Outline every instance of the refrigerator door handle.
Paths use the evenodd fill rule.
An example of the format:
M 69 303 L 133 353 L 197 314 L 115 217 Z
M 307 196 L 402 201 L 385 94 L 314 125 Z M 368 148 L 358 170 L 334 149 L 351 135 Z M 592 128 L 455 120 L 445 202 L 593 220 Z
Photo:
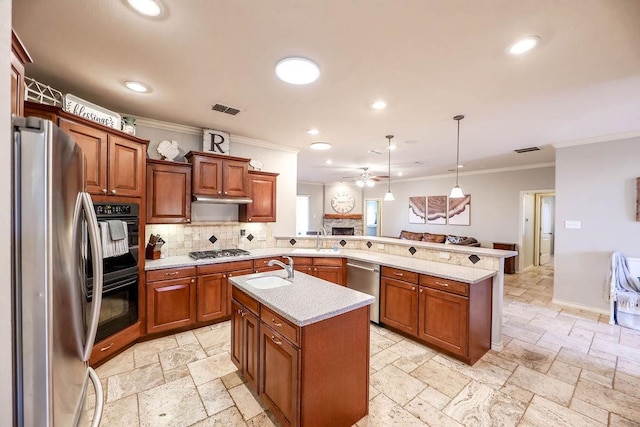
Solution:
M 99 427 L 102 416 L 104 404 L 103 390 L 101 384 L 100 380 L 97 374 L 93 368 L 88 367 L 89 378 L 93 384 L 95 391 L 95 406 L 93 420 L 90 427 Z
M 96 335 L 99 319 L 102 295 L 103 281 L 103 264 L 102 247 L 99 227 L 90 195 L 86 192 L 82 193 L 83 206 L 85 213 L 90 243 L 93 269 L 93 296 L 91 310 L 91 319 L 87 330 L 87 334 L 83 356 L 83 361 L 88 361 L 91 355 Z

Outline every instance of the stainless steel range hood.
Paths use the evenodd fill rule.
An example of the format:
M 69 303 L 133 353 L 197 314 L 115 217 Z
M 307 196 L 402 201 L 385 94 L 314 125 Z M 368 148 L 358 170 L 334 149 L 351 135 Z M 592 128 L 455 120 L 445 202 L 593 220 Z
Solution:
M 191 199 L 195 202 L 200 202 L 214 204 L 248 204 L 253 202 L 251 198 L 245 197 L 232 197 L 226 198 L 210 196 L 200 195 L 193 195 Z

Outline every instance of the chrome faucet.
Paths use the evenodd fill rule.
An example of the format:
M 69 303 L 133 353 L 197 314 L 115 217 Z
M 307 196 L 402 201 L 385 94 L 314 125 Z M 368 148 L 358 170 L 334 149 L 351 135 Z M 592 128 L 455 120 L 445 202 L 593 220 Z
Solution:
M 289 264 L 288 265 L 278 260 L 271 260 L 268 262 L 268 266 L 270 266 L 277 265 L 281 267 L 286 271 L 288 275 L 287 278 L 294 278 L 294 262 L 292 258 L 288 256 L 284 256 L 282 257 L 287 259 Z
M 316 250 L 319 250 L 320 248 L 320 232 L 319 230 L 316 234 L 317 237 L 316 242 Z M 321 227 L 322 232 L 325 237 L 327 236 L 327 231 L 325 227 Z

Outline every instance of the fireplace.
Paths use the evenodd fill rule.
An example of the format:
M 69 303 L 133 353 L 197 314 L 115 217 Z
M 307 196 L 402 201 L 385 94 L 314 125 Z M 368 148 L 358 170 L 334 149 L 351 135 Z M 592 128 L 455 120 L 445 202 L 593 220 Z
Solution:
M 354 235 L 355 233 L 355 228 L 353 227 L 332 227 L 331 232 L 332 235 Z

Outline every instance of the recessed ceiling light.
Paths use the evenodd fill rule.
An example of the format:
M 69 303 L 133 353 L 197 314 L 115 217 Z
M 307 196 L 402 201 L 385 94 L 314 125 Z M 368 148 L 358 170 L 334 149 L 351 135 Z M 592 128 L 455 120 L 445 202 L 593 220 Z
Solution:
M 331 148 L 331 144 L 330 144 L 326 142 L 315 142 L 311 144 L 310 147 L 311 148 L 315 150 L 328 150 Z
M 529 36 L 521 39 L 512 44 L 508 49 L 508 53 L 514 55 L 518 55 L 523 54 L 529 51 L 535 47 L 540 41 L 540 36 Z
M 308 134 L 313 135 L 317 135 L 321 132 L 317 129 L 313 128 L 307 131 Z
M 465 167 L 463 166 L 465 165 L 460 164 L 456 166 L 460 169 Z
M 297 85 L 302 85 L 311 83 L 318 79 L 320 72 L 318 65 L 312 61 L 304 58 L 296 57 L 292 57 L 290 58 L 285 58 L 277 63 L 275 69 L 276 75 L 285 82 Z
M 326 160 L 326 164 L 330 165 L 331 163 L 332 165 L 332 161 L 333 160 L 330 159 Z
M 126 81 L 125 84 L 126 87 L 131 90 L 140 93 L 145 93 L 150 91 L 150 87 L 142 83 L 134 81 Z
M 399 172 L 398 171 L 397 176 L 403 176 L 403 172 Z
M 128 4 L 135 10 L 139 13 L 145 16 L 154 17 L 159 17 L 162 13 L 162 8 L 158 2 L 154 0 L 127 0 Z
M 387 106 L 386 102 L 385 102 L 381 100 L 374 102 L 370 107 L 376 110 L 382 110 L 386 108 Z

